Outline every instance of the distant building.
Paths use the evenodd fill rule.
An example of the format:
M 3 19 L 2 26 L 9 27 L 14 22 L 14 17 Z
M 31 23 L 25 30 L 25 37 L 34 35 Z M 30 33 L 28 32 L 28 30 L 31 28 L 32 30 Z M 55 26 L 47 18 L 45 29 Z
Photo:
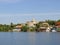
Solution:
M 30 27 L 35 27 L 35 24 L 37 24 L 37 22 L 33 17 L 32 21 L 28 21 L 26 24 Z
M 20 32 L 22 27 L 22 25 L 21 24 L 17 24 L 15 28 L 14 27 L 13 32 Z
M 23 25 L 21 24 L 17 24 L 15 28 L 17 28 L 21 29 Z
M 56 27 L 60 28 L 60 22 L 57 22 L 55 23 Z
M 38 31 L 43 32 L 50 32 L 50 27 L 48 23 L 44 22 L 43 21 L 40 25 L 40 29 L 39 27 Z
M 21 29 L 13 29 L 13 32 L 21 32 Z
M 60 22 L 56 22 L 55 24 L 57 29 L 57 32 L 60 32 Z

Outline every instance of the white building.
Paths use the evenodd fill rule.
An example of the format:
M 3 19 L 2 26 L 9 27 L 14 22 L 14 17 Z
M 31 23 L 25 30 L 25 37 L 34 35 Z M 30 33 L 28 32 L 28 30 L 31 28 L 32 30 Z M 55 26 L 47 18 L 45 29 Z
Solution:
M 22 30 L 20 29 L 13 29 L 13 32 L 20 32 Z
M 35 24 L 37 24 L 37 22 L 33 17 L 32 21 L 28 21 L 27 24 L 29 27 L 35 27 Z

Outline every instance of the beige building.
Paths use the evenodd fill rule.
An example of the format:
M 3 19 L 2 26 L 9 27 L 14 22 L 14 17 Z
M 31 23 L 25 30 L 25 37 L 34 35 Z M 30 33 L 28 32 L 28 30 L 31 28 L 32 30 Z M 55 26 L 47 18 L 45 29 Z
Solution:
M 48 23 L 43 22 L 43 23 L 39 25 L 41 25 L 39 29 L 38 30 L 38 31 L 43 32 L 50 32 L 50 27 Z
M 14 30 L 13 28 L 13 32 L 21 32 L 22 24 L 17 24 L 15 28 Z
M 33 17 L 32 21 L 28 21 L 27 24 L 29 27 L 35 27 L 35 24 L 37 24 L 37 22 Z

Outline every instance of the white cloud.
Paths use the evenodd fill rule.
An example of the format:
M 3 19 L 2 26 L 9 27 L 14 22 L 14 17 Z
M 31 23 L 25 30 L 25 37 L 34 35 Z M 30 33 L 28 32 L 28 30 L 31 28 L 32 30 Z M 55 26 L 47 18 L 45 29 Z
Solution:
M 11 3 L 15 3 L 21 1 L 23 0 L 0 0 L 0 2 L 4 2 Z

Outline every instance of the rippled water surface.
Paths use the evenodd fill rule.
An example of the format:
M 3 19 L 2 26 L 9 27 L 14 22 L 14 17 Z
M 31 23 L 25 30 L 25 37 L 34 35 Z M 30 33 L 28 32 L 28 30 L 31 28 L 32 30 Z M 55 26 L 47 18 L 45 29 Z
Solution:
M 52 33 L 40 32 L 0 32 L 0 45 L 60 45 L 60 33 L 56 32 L 57 33 Z

